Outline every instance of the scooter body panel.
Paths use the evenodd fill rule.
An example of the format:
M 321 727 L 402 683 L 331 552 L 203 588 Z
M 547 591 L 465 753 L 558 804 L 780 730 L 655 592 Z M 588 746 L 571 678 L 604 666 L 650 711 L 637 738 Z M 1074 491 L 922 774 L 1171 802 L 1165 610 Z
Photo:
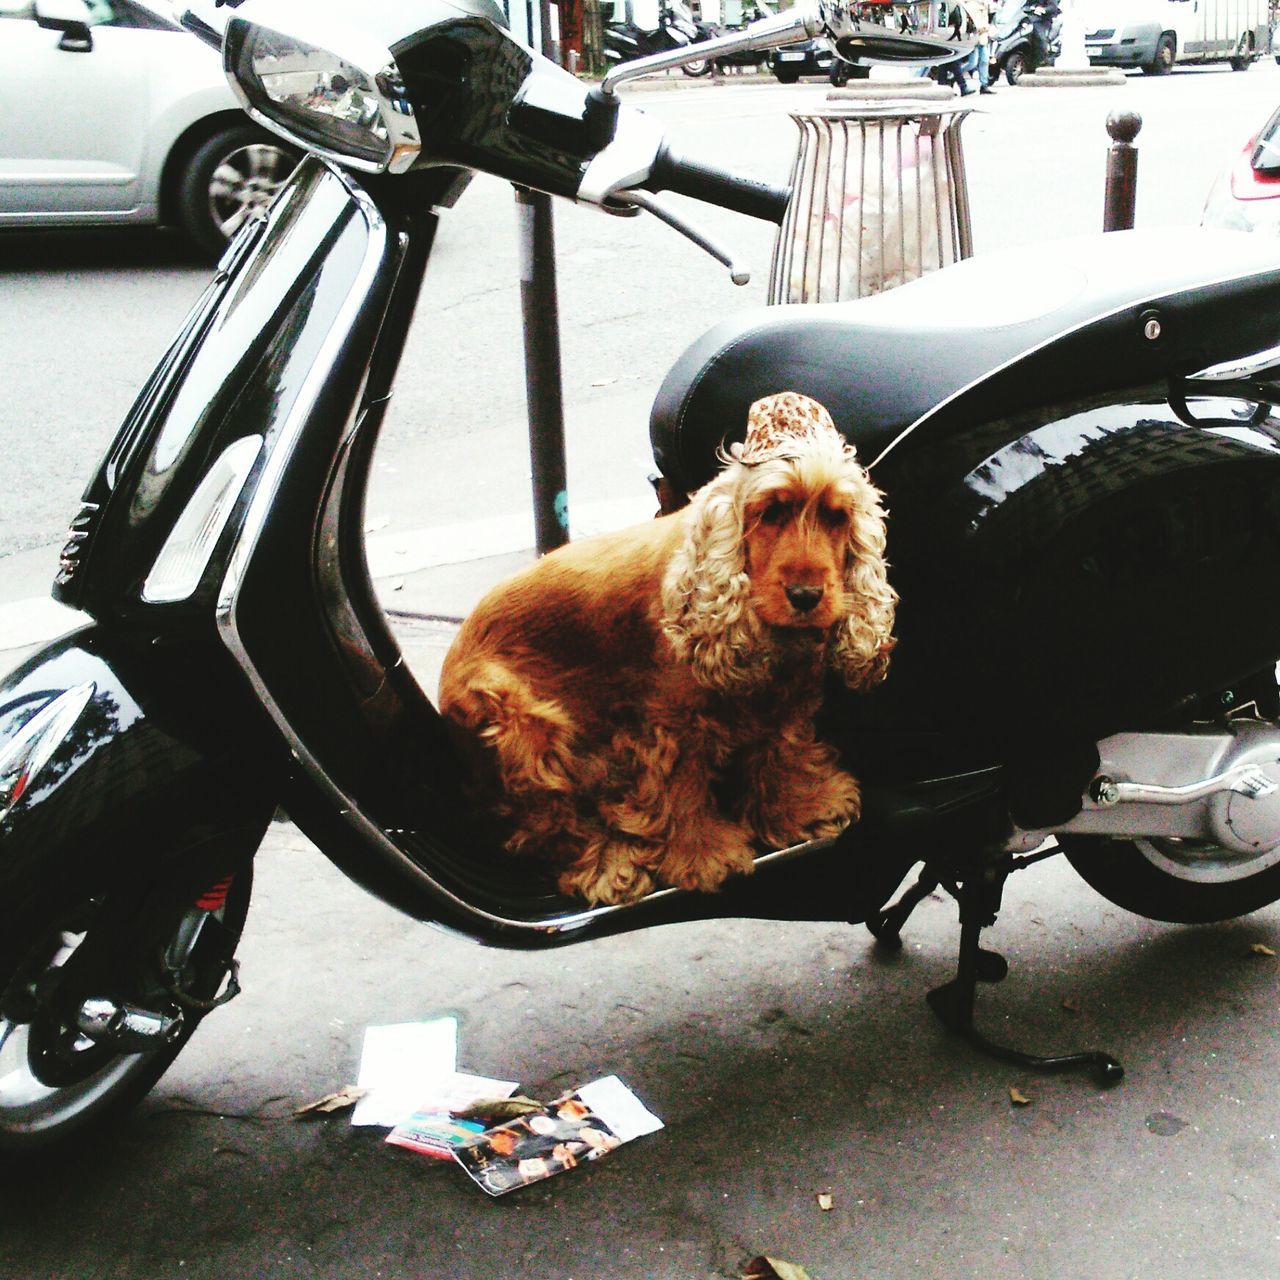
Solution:
M 1066 744 L 1089 745 L 1113 732 L 1172 723 L 1205 696 L 1221 694 L 1225 708 L 1254 673 L 1271 670 L 1280 652 L 1280 607 L 1267 587 L 1280 569 L 1280 418 L 1255 418 L 1259 405 L 1230 397 L 1200 397 L 1183 417 L 1165 398 L 1071 407 L 987 424 L 987 456 L 954 467 L 955 475 L 928 506 L 894 498 L 893 580 L 901 595 L 892 678 L 868 698 L 842 698 L 836 721 L 852 757 L 873 777 L 931 764 L 937 770 L 1016 762 L 1024 772 L 1040 756 L 1056 756 Z
M 366 252 L 366 215 L 338 174 L 314 161 L 305 163 L 273 208 L 268 222 L 239 237 L 136 401 L 88 489 L 63 558 L 55 593 L 63 602 L 101 617 L 131 623 L 163 615 L 167 629 L 186 619 L 208 626 L 238 523 L 259 484 L 271 444 L 299 397 L 314 391 L 316 365 Z M 144 583 L 178 518 L 217 457 L 233 442 L 257 436 L 263 440 L 263 452 L 247 479 L 237 508 L 197 587 L 183 599 L 156 606 L 145 599 Z
M 281 764 L 263 753 L 260 717 L 236 672 L 217 652 L 188 645 L 153 643 L 149 636 L 130 636 L 92 625 L 50 645 L 19 666 L 0 685 L 0 760 L 25 728 L 61 696 L 80 691 L 73 718 L 62 726 L 39 765 L 24 781 L 20 796 L 0 808 L 0 917 L 12 931 L 30 901 L 135 883 L 150 888 L 166 879 L 193 885 L 193 894 L 208 885 L 205 856 L 212 853 L 223 867 L 254 853 L 275 808 Z

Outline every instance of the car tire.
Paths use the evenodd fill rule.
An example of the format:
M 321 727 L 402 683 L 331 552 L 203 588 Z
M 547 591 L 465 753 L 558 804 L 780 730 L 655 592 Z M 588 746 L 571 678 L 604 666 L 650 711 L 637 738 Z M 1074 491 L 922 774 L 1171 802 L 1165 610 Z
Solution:
M 1152 75 L 1161 75 L 1169 73 L 1172 69 L 1176 58 L 1176 39 L 1171 33 L 1165 33 L 1160 37 L 1151 62 L 1143 65 L 1142 69 L 1144 73 Z
M 785 85 L 793 85 L 799 82 L 799 72 L 796 70 L 790 70 L 784 71 L 775 69 L 773 73 L 778 82 Z
M 204 252 L 215 258 L 220 257 L 235 232 L 246 222 L 260 216 L 299 161 L 299 153 L 248 123 L 221 130 L 196 149 L 183 168 L 178 181 L 176 206 L 179 224 L 190 239 Z

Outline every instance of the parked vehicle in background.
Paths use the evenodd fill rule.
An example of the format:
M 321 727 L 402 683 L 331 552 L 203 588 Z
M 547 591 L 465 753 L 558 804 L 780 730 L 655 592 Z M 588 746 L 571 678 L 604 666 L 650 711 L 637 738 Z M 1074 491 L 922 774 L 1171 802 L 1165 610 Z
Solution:
M 1215 182 L 1209 193 L 1201 223 L 1210 227 L 1280 234 L 1280 109 L 1277 109 L 1257 133 L 1252 135 Z
M 774 16 L 777 10 L 769 0 L 721 0 L 718 18 L 710 24 L 715 36 L 739 31 L 752 22 Z M 721 69 L 732 67 L 762 67 L 769 61 L 770 53 L 769 49 L 753 49 L 718 58 L 715 65 Z M 704 18 L 713 16 L 710 4 L 703 3 L 700 10 Z
M 695 20 L 689 8 L 679 0 L 608 0 L 604 6 L 604 55 L 609 64 L 620 64 L 675 48 L 686 47 L 715 36 L 715 29 Z M 685 64 L 681 69 L 686 76 L 700 77 L 709 74 L 712 68 L 708 59 Z
M 1061 10 L 1053 0 L 1003 0 L 993 19 L 994 31 L 989 54 L 990 78 L 995 81 L 1002 72 L 1010 85 L 1016 85 L 1022 76 L 1055 61 L 1061 50 Z M 1037 33 L 1037 26 L 1046 33 L 1048 57 Z
M 1091 65 L 1141 69 L 1147 74 L 1164 74 L 1180 63 L 1229 62 L 1233 70 L 1246 70 L 1250 64 L 1270 51 L 1269 0 L 1085 0 L 1080 12 L 1085 25 L 1085 47 Z
M 203 250 L 217 257 L 242 223 L 261 212 L 298 162 L 298 153 L 247 120 L 227 82 L 216 54 L 182 29 L 160 8 L 133 0 L 0 0 L 0 227 L 44 227 L 95 224 L 174 224 Z
M 822 76 L 829 77 L 836 56 L 828 43 L 822 39 L 814 39 L 771 51 L 769 61 L 770 69 L 777 80 L 784 84 L 795 84 L 802 77 Z

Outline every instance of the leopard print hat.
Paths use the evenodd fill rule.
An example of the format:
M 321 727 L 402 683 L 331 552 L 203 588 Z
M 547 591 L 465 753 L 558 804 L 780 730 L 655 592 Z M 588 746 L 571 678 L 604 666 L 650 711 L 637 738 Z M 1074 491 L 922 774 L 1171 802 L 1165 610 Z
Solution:
M 753 403 L 749 410 L 746 437 L 742 443 L 730 445 L 729 454 L 739 462 L 750 467 L 772 459 L 793 457 L 806 442 L 813 442 L 827 436 L 838 442 L 848 455 L 856 451 L 838 432 L 828 411 L 822 404 L 800 393 L 787 391 L 762 398 Z

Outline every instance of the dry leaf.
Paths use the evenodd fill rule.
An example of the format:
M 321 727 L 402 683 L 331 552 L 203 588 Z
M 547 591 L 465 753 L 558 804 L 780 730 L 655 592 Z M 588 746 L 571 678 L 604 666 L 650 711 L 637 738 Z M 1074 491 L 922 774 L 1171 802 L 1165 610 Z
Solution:
M 1021 1106 L 1031 1105 L 1032 1098 L 1024 1094 L 1016 1087 L 1010 1087 L 1008 1091 L 1011 1101 L 1014 1105 Z
M 348 1086 L 337 1092 L 328 1094 L 317 1100 L 294 1110 L 293 1114 L 295 1118 L 335 1112 L 352 1106 L 366 1094 L 367 1090 L 356 1086 Z
M 816 1200 L 819 1208 L 823 1211 L 830 1211 L 833 1207 L 833 1196 L 829 1193 L 817 1193 Z
M 508 1098 L 480 1099 L 466 1107 L 452 1113 L 457 1119 L 488 1120 L 495 1123 L 503 1123 L 544 1109 L 543 1103 L 521 1095 Z
M 741 1280 L 811 1280 L 806 1270 L 799 1265 L 762 1255 L 751 1260 L 747 1265 L 746 1271 L 742 1273 Z
M 1062 1008 L 1067 1011 L 1073 1013 L 1078 1013 L 1080 1010 L 1080 1002 L 1078 998 L 1071 996 L 1063 999 L 1062 1004 Z
M 1259 956 L 1274 957 L 1278 954 L 1276 951 L 1264 944 L 1260 943 L 1253 943 L 1250 948 L 1251 953 Z

